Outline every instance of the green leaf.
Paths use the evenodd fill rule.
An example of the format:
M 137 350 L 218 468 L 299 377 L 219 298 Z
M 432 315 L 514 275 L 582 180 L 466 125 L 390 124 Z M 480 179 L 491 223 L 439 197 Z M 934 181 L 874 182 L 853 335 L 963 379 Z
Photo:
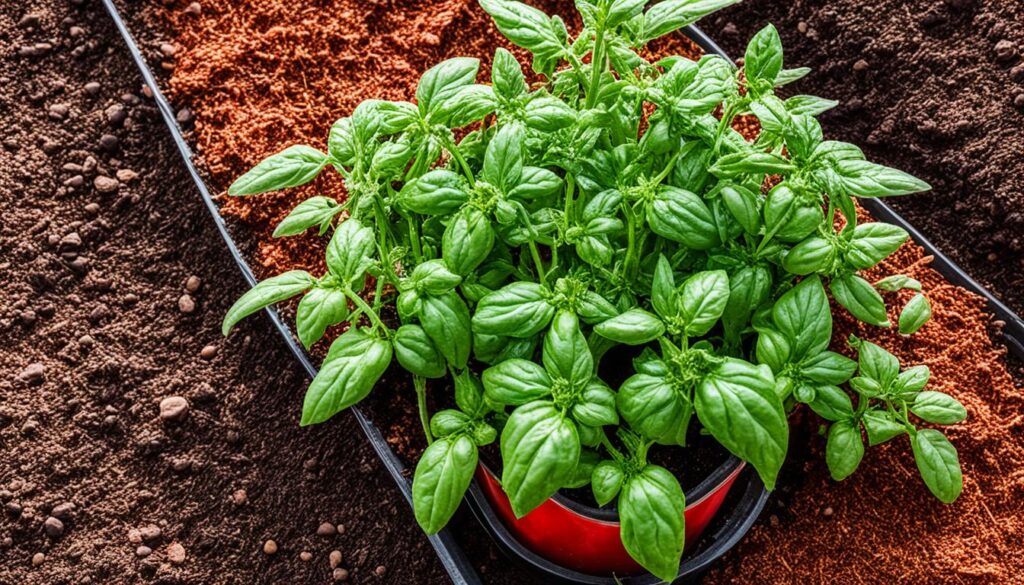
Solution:
M 449 97 L 431 118 L 432 121 L 442 124 L 450 128 L 460 128 L 481 120 L 495 111 L 498 103 L 493 90 L 490 86 L 474 84 L 461 87 Z
M 435 534 L 447 524 L 457 509 L 473 477 L 478 461 L 478 452 L 476 446 L 466 435 L 453 438 L 444 438 L 437 440 L 427 447 L 417 464 L 413 479 L 412 492 L 414 513 L 418 523 L 427 534 Z
M 854 422 L 847 420 L 842 420 L 832 424 L 829 429 L 826 447 L 826 461 L 833 479 L 839 481 L 848 478 L 857 468 L 864 456 L 864 446 L 859 428 Z
M 930 303 L 927 298 L 922 294 L 918 293 L 909 301 L 900 314 L 898 323 L 899 331 L 902 335 L 911 335 L 921 328 L 932 317 L 932 311 Z
M 234 196 L 251 195 L 299 186 L 312 181 L 329 162 L 329 156 L 316 149 L 303 145 L 294 145 L 267 158 L 233 182 L 228 189 L 228 194 Z
M 329 271 L 350 286 L 363 278 L 367 269 L 373 262 L 372 257 L 376 248 L 374 232 L 371 228 L 364 226 L 357 220 L 352 217 L 340 223 L 328 245 L 326 253 L 326 263 Z
M 321 288 L 317 287 L 309 291 L 299 302 L 296 315 L 296 333 L 301 343 L 307 349 L 321 338 L 328 327 L 344 321 L 348 315 L 348 300 L 344 292 L 337 289 Z
M 587 383 L 593 375 L 594 363 L 587 341 L 580 329 L 577 317 L 571 312 L 563 310 L 556 314 L 544 340 L 543 353 L 543 365 L 551 377 L 564 379 L 577 388 Z
M 657 192 L 652 202 L 647 208 L 647 221 L 653 231 L 659 235 L 696 250 L 707 250 L 720 245 L 719 235 L 713 215 L 703 200 L 694 193 L 674 187 L 662 186 Z
M 616 408 L 616 395 L 609 387 L 595 378 L 589 382 L 572 408 L 573 418 L 582 424 L 592 427 L 598 427 L 619 424 L 618 412 Z
M 678 312 L 677 295 L 672 268 L 664 254 L 659 256 L 652 282 L 651 301 L 654 309 L 661 317 L 666 319 L 674 317 Z
M 591 484 L 595 500 L 599 506 L 605 506 L 617 496 L 625 479 L 625 475 L 621 466 L 613 461 L 609 460 L 605 460 L 600 462 L 593 470 L 591 478 Z
M 774 373 L 781 373 L 785 367 L 792 362 L 792 346 L 786 335 L 772 329 L 763 328 L 758 330 L 758 337 L 756 347 L 756 356 L 758 361 L 769 366 Z
M 471 324 L 469 311 L 465 303 L 457 293 L 449 292 L 439 296 L 424 296 L 420 316 L 421 326 L 447 361 L 458 370 L 466 367 L 471 347 Z
M 916 463 L 922 477 L 929 490 L 940 500 L 945 503 L 951 503 L 957 499 L 962 491 L 963 479 L 957 452 L 955 448 L 941 432 L 933 429 L 922 429 L 917 432 L 912 441 L 912 447 Z
M 839 102 L 814 96 L 806 95 L 797 95 L 787 98 L 784 103 L 787 109 L 792 115 L 798 115 L 817 116 L 839 105 Z M 781 77 L 785 73 L 785 69 L 776 80 L 777 85 Z M 802 67 L 809 72 L 810 70 Z
M 384 339 L 370 336 L 354 326 L 333 342 L 319 370 L 306 392 L 300 425 L 304 426 L 323 422 L 342 410 L 357 403 L 368 395 L 391 361 L 392 353 L 391 343 Z
M 563 180 L 558 175 L 551 171 L 543 168 L 524 166 L 522 172 L 519 184 L 512 188 L 508 195 L 513 198 L 524 200 L 531 200 L 560 194 L 563 186 Z
M 480 7 L 493 18 L 499 31 L 514 44 L 530 51 L 539 59 L 548 60 L 562 55 L 566 47 L 557 33 L 553 20 L 541 11 L 525 4 L 510 0 L 480 0 Z
M 867 341 L 861 341 L 858 350 L 858 356 L 860 375 L 876 381 L 883 387 L 887 387 L 895 381 L 900 372 L 900 365 L 898 360 L 894 355 L 877 345 Z
M 615 27 L 622 23 L 627 21 L 642 13 L 643 10 L 648 0 L 612 0 L 608 8 L 605 23 L 606 27 Z
M 665 375 L 653 375 L 649 373 L 638 373 L 627 379 L 620 388 L 617 397 L 617 405 L 620 413 L 632 428 L 647 438 L 666 445 L 684 445 L 689 421 L 692 414 L 692 406 L 682 391 L 674 387 Z M 663 368 L 665 363 L 659 362 Z
M 237 300 L 225 315 L 222 327 L 222 334 L 226 336 L 236 324 L 246 317 L 268 306 L 295 296 L 308 290 L 314 286 L 316 282 L 310 274 L 301 270 L 294 270 L 261 281 Z
M 688 278 L 682 285 L 679 300 L 680 311 L 679 315 L 685 324 L 685 333 L 690 336 L 701 336 L 707 333 L 721 317 L 728 302 L 729 294 L 729 281 L 727 273 L 722 270 L 711 270 L 697 273 Z
M 272 237 L 280 237 L 296 235 L 301 233 L 313 226 L 320 225 L 323 234 L 325 225 L 343 209 L 332 198 L 321 196 L 313 196 L 298 204 L 285 219 L 280 222 L 274 232 Z
M 525 132 L 520 124 L 510 124 L 501 127 L 488 145 L 485 154 L 481 177 L 489 183 L 500 188 L 507 193 L 518 184 L 522 175 L 524 163 L 524 148 Z
M 595 326 L 594 331 L 603 337 L 619 343 L 630 345 L 642 345 L 660 337 L 665 331 L 665 325 L 656 315 L 639 308 L 633 308 L 626 312 L 605 321 Z
M 452 290 L 462 282 L 462 278 L 448 270 L 447 266 L 443 260 L 434 259 L 423 262 L 415 267 L 409 281 L 418 292 L 430 295 L 441 295 Z
M 849 159 L 838 161 L 835 166 L 835 170 L 845 191 L 851 195 L 862 197 L 882 197 L 903 195 L 930 190 L 930 185 L 904 172 L 864 160 Z
M 836 252 L 832 242 L 825 238 L 815 235 L 805 239 L 788 251 L 783 258 L 782 264 L 784 269 L 788 272 L 799 275 L 806 275 L 819 272 L 826 272 L 831 268 Z
M 702 424 L 720 443 L 736 456 L 751 463 L 758 472 L 768 489 L 773 489 L 788 447 L 789 427 L 781 401 L 774 391 L 774 380 L 767 366 L 755 366 L 739 359 L 727 358 L 697 386 L 695 397 L 696 411 Z
M 399 193 L 397 200 L 401 207 L 411 212 L 426 215 L 445 215 L 459 209 L 468 199 L 468 186 L 465 180 L 460 175 L 446 169 L 434 169 L 416 179 L 405 184 Z
M 824 351 L 803 360 L 800 365 L 800 373 L 809 380 L 821 384 L 838 385 L 847 382 L 857 369 L 857 362 L 840 354 L 829 351 Z
M 511 414 L 501 435 L 500 443 L 502 460 L 504 464 L 501 482 L 504 490 L 509 497 L 514 514 L 520 518 L 537 507 L 570 481 L 580 458 L 581 448 L 579 437 L 574 424 L 564 417 L 555 405 L 546 401 L 535 401 L 519 407 Z
M 345 166 L 349 166 L 353 165 L 359 152 L 359 147 L 358 142 L 354 134 L 353 124 L 351 118 L 341 118 L 334 123 L 329 131 L 328 142 L 328 150 L 330 158 L 334 163 Z
M 441 378 L 448 372 L 443 357 L 422 327 L 415 324 L 405 324 L 398 329 L 393 339 L 395 356 L 401 366 L 413 374 L 428 378 Z
M 849 311 L 857 319 L 866 323 L 882 327 L 889 327 L 891 324 L 888 318 L 884 301 L 880 295 L 871 284 L 857 274 L 849 273 L 831 280 L 830 289 L 835 300 Z
M 417 107 L 408 102 L 395 102 L 380 100 L 368 100 L 362 103 L 371 105 L 376 119 L 377 129 L 381 134 L 388 135 L 402 132 L 417 121 L 418 117 Z
M 484 391 L 481 381 L 476 374 L 467 368 L 454 376 L 454 386 L 455 400 L 459 409 L 468 415 L 474 417 L 486 412 L 487 406 L 484 400 Z
M 498 95 L 507 99 L 516 98 L 529 91 L 520 64 L 509 50 L 500 47 L 496 49 L 492 66 L 492 72 L 491 76 L 494 89 Z
M 901 424 L 893 419 L 891 414 L 886 411 L 874 410 L 867 410 L 862 415 L 861 420 L 868 436 L 869 445 L 874 446 L 881 444 L 906 432 L 906 428 Z
M 577 313 L 584 322 L 592 324 L 602 322 L 617 316 L 618 312 L 615 306 L 602 296 L 592 291 L 585 291 L 581 296 L 577 297 L 578 306 Z
M 466 206 L 454 215 L 442 235 L 442 256 L 451 271 L 462 276 L 467 276 L 485 260 L 494 246 L 495 234 L 490 221 L 478 208 Z
M 434 437 L 447 437 L 461 431 L 469 428 L 472 422 L 471 418 L 466 414 L 460 411 L 452 409 L 446 409 L 437 412 L 431 417 L 430 424 L 430 430 Z
M 895 292 L 903 289 L 907 289 L 916 291 L 920 291 L 922 287 L 920 282 L 906 275 L 894 275 L 882 279 L 875 283 L 875 288 L 882 291 L 891 292 Z
M 621 540 L 630 556 L 659 579 L 670 582 L 676 578 L 685 541 L 685 497 L 679 483 L 672 474 L 663 468 L 648 464 L 642 471 L 626 480 L 619 496 L 618 504 Z
M 742 174 L 762 175 L 767 174 L 787 174 L 797 169 L 792 162 L 778 155 L 772 153 L 759 151 L 745 151 L 725 155 L 719 158 L 709 169 L 711 173 L 722 178 L 732 178 Z
M 778 330 L 791 341 L 795 357 L 799 360 L 808 355 L 815 355 L 823 351 L 828 347 L 832 334 L 832 325 L 831 310 L 820 280 L 816 275 L 805 279 L 781 297 L 775 304 L 772 311 L 772 318 Z
M 527 282 L 515 282 L 484 297 L 478 304 L 472 320 L 473 330 L 478 333 L 524 338 L 533 336 L 547 326 L 554 314 L 555 309 L 548 301 L 550 294 L 541 284 Z
M 809 405 L 813 411 L 824 419 L 835 422 L 852 418 L 854 413 L 851 399 L 848 394 L 837 386 L 831 385 L 823 385 L 816 388 L 815 398 Z
M 463 87 L 475 82 L 479 66 L 479 59 L 461 57 L 444 61 L 436 65 L 423 74 L 417 87 L 416 94 L 417 104 L 421 117 L 425 117 L 429 114 L 436 111 L 450 98 Z
M 531 100 L 526 104 L 525 113 L 525 122 L 530 128 L 543 132 L 553 132 L 570 126 L 576 122 L 576 110 L 558 98 L 547 96 L 541 96 Z
M 761 217 L 759 205 L 760 195 L 747 187 L 735 184 L 728 184 L 722 188 L 720 192 L 723 201 L 729 211 L 748 234 L 757 234 L 761 227 Z
M 913 393 L 922 390 L 928 383 L 930 376 L 930 370 L 927 366 L 921 365 L 908 368 L 899 374 L 893 384 L 893 389 L 898 393 Z
M 896 251 L 909 237 L 908 233 L 900 227 L 882 222 L 874 222 L 857 225 L 853 233 L 849 248 L 846 253 L 846 260 L 853 267 L 857 269 L 867 269 L 873 267 Z
M 945 425 L 958 424 L 967 418 L 967 412 L 961 403 L 954 398 L 944 393 L 935 391 L 924 391 L 917 394 L 909 410 L 923 420 L 930 423 Z
M 652 40 L 670 33 L 695 22 L 706 15 L 736 3 L 741 0 L 664 0 L 653 5 L 644 15 L 642 31 L 639 37 L 639 45 L 645 44 Z
M 768 24 L 753 36 L 746 49 L 744 63 L 745 76 L 748 81 L 763 80 L 774 83 L 783 66 L 783 49 L 780 37 L 774 25 Z
M 507 359 L 485 370 L 482 375 L 482 381 L 486 398 L 493 403 L 516 406 L 528 403 L 549 396 L 551 392 L 552 380 L 543 367 L 526 359 Z

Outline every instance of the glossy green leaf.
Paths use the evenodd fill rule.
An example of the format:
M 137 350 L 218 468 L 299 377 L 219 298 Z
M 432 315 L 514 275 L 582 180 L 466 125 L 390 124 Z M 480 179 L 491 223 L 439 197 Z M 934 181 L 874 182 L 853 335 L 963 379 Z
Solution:
M 507 359 L 485 370 L 482 375 L 482 381 L 486 397 L 493 403 L 517 406 L 543 398 L 551 394 L 552 380 L 543 367 L 531 361 L 524 359 Z
M 623 485 L 617 502 L 621 525 L 620 530 L 622 542 L 630 556 L 658 578 L 669 582 L 676 578 L 685 541 L 685 497 L 679 483 L 672 474 L 663 468 L 648 464 L 640 473 L 628 478 Z
M 429 378 L 442 378 L 448 371 L 443 357 L 422 327 L 415 324 L 402 325 L 397 331 L 393 339 L 395 357 L 401 366 L 413 374 Z
M 629 345 L 641 345 L 649 342 L 661 336 L 665 331 L 665 324 L 655 315 L 640 308 L 633 308 L 626 312 L 605 321 L 595 326 L 594 331 L 600 335 L 610 340 Z
M 542 285 L 528 282 L 515 282 L 486 296 L 479 302 L 472 320 L 474 331 L 479 333 L 517 337 L 529 337 L 539 332 L 547 326 L 554 314 L 555 309 L 548 301 L 550 294 Z
M 423 297 L 420 319 L 422 327 L 439 351 L 450 364 L 458 370 L 466 366 L 471 347 L 471 324 L 469 311 L 465 303 L 457 293 L 449 292 L 439 296 L 427 296 Z
M 904 335 L 911 335 L 921 328 L 932 317 L 932 311 L 930 303 L 927 298 L 922 294 L 918 293 L 909 301 L 900 314 L 898 324 L 899 332 Z
M 942 433 L 933 429 L 922 429 L 917 432 L 912 441 L 912 447 L 916 464 L 925 483 L 931 492 L 940 500 L 945 503 L 951 503 L 957 499 L 962 491 L 963 485 L 962 473 L 957 452 L 955 448 Z
M 478 452 L 475 444 L 466 435 L 453 438 L 442 438 L 428 446 L 417 464 L 413 479 L 412 492 L 414 514 L 421 528 L 428 534 L 434 534 L 446 525 L 457 509 L 471 481 L 478 462 Z
M 923 420 L 930 423 L 946 425 L 956 424 L 966 419 L 967 411 L 959 401 L 945 393 L 934 391 L 925 391 L 918 393 L 910 407 L 911 412 Z
M 296 333 L 303 346 L 308 349 L 321 338 L 328 327 L 340 323 L 348 317 L 348 299 L 342 291 L 336 289 L 322 288 L 317 287 L 309 291 L 299 302 L 296 315 Z
M 297 235 L 314 226 L 324 226 L 343 209 L 332 198 L 321 196 L 313 196 L 298 204 L 278 225 L 273 234 L 274 237 L 281 237 Z
M 864 456 L 864 445 L 859 428 L 854 422 L 847 420 L 842 420 L 832 424 L 829 429 L 826 447 L 826 461 L 833 479 L 839 481 L 848 478 L 857 468 Z
M 581 447 L 577 431 L 573 423 L 564 417 L 555 405 L 546 401 L 535 401 L 519 407 L 511 414 L 501 435 L 500 446 L 504 466 L 501 481 L 503 489 L 509 497 L 514 514 L 519 518 L 536 508 L 570 480 L 580 457 Z
M 889 327 L 891 324 L 888 318 L 884 301 L 880 295 L 871 284 L 857 274 L 846 274 L 835 278 L 830 281 L 830 289 L 835 300 L 849 311 L 857 319 L 866 323 L 882 327 Z
M 392 361 L 392 345 L 387 340 L 371 336 L 360 329 L 353 327 L 333 342 L 319 370 L 306 392 L 300 424 L 304 426 L 323 422 L 332 416 L 365 398 Z
M 228 194 L 234 196 L 251 195 L 299 186 L 312 181 L 329 162 L 328 155 L 312 147 L 301 145 L 295 145 L 265 159 L 249 171 L 234 181 L 228 189 Z
M 236 324 L 246 317 L 260 310 L 273 304 L 290 298 L 308 290 L 315 285 L 315 280 L 306 271 L 294 270 L 264 280 L 259 282 L 235 302 L 225 315 L 222 326 L 222 334 L 226 336 Z

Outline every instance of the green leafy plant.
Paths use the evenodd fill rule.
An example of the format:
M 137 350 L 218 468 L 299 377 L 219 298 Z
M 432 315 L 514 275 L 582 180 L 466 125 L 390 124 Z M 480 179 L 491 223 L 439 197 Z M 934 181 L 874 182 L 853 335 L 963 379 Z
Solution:
M 673 473 L 647 461 L 652 444 L 683 447 L 694 423 L 755 468 L 769 489 L 774 486 L 789 445 L 788 411 L 804 402 L 829 423 L 826 463 L 837 480 L 851 475 L 864 455 L 863 429 L 871 446 L 907 433 L 925 484 L 944 502 L 957 498 L 962 481 L 955 451 L 941 433 L 920 423 L 951 424 L 963 420 L 964 409 L 948 395 L 926 391 L 927 367 L 901 370 L 895 357 L 867 341 L 853 341 L 859 362 L 828 350 L 833 333 L 828 295 L 860 321 L 890 327 L 882 291 L 920 288 L 920 283 L 899 274 L 872 285 L 861 275 L 901 247 L 908 233 L 885 223 L 859 223 L 853 198 L 893 196 L 927 190 L 929 185 L 902 172 L 868 161 L 855 145 L 826 139 L 815 117 L 837 103 L 813 96 L 778 97 L 774 89 L 806 75 L 807 69 L 785 69 L 778 32 L 769 25 L 752 38 L 741 71 L 719 57 L 666 57 L 652 63 L 637 53 L 648 41 L 670 33 L 735 0 L 665 0 L 646 9 L 644 0 L 577 0 L 583 30 L 571 38 L 562 20 L 512 0 L 480 0 L 503 35 L 533 55 L 531 82 L 511 51 L 496 50 L 488 84 L 478 83 L 479 60 L 461 57 L 440 63 L 422 75 L 414 103 L 367 100 L 331 127 L 326 151 L 296 145 L 266 159 L 231 185 L 229 195 L 248 195 L 305 184 L 329 167 L 341 176 L 348 194 L 344 202 L 316 196 L 296 206 L 274 235 L 295 236 L 311 228 L 330 237 L 323 276 L 295 270 L 263 281 L 241 298 L 224 319 L 224 332 L 260 308 L 302 294 L 296 314 L 298 339 L 309 348 L 332 326 L 348 322 L 347 331 L 335 338 L 305 398 L 301 424 L 319 423 L 366 397 L 393 360 L 411 373 L 428 446 L 416 468 L 412 489 L 416 518 L 427 533 L 441 529 L 456 510 L 478 464 L 479 448 L 499 440 L 503 485 L 516 515 L 527 514 L 561 488 L 591 486 L 599 504 L 617 503 L 624 546 L 637 561 L 663 580 L 676 576 L 684 543 L 684 493 Z M 614 389 L 598 376 L 598 364 L 621 345 L 644 346 L 627 380 Z M 452 379 L 453 408 L 427 412 L 427 379 Z M 900 332 L 911 334 L 931 315 L 926 298 L 917 296 L 900 315 Z M 731 127 L 737 115 L 756 115 L 762 131 L 752 143 Z

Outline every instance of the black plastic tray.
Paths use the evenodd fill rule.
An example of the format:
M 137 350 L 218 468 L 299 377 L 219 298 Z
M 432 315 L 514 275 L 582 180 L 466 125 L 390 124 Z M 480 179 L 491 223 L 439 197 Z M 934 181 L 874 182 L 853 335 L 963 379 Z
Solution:
M 102 0 L 140 70 L 189 172 L 227 247 L 249 285 L 255 286 L 257 279 L 233 240 L 208 188 L 194 164 L 194 154 L 183 136 L 173 111 L 113 0 Z M 680 575 L 682 581 L 692 579 L 736 544 L 756 521 L 769 496 L 755 474 L 748 468 L 732 488 L 745 490 L 735 508 L 721 510 L 719 514 L 729 516 L 701 540 L 694 554 L 685 559 Z M 1024 321 L 943 254 L 917 230 L 881 200 L 868 199 L 860 201 L 877 219 L 903 227 L 919 245 L 935 258 L 933 266 L 951 282 L 985 298 L 992 313 L 1005 324 L 1003 334 L 1011 353 L 1024 360 Z M 577 573 L 555 565 L 526 549 L 508 533 L 474 481 L 467 497 L 471 509 L 504 552 L 545 575 L 563 582 L 591 584 L 616 583 L 643 585 L 656 582 L 650 575 L 616 580 Z M 480 579 L 448 528 L 428 538 L 445 570 L 456 585 L 481 583 Z M 404 473 L 407 469 L 403 461 L 392 451 L 379 430 L 356 406 L 351 412 L 407 502 L 411 505 L 411 483 Z M 317 370 L 275 308 L 267 308 L 266 313 L 291 351 L 310 377 L 315 377 Z M 707 52 L 729 59 L 728 55 L 697 27 L 689 26 L 683 32 Z

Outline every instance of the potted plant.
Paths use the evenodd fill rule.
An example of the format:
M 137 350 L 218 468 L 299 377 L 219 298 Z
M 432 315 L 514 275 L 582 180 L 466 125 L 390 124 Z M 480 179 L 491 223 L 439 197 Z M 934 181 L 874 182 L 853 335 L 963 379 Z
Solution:
M 872 284 L 858 274 L 892 254 L 908 236 L 896 225 L 858 222 L 853 196 L 880 197 L 924 191 L 929 185 L 905 173 L 866 160 L 856 145 L 825 139 L 815 117 L 836 103 L 807 95 L 780 99 L 773 90 L 806 74 L 806 68 L 784 69 L 779 34 L 769 25 L 750 41 L 741 72 L 719 57 L 645 59 L 643 46 L 734 0 L 667 0 L 645 9 L 645 0 L 578 0 L 583 29 L 572 39 L 562 20 L 513 0 L 480 0 L 508 40 L 532 53 L 532 84 L 513 54 L 501 48 L 494 54 L 489 84 L 477 83 L 479 60 L 465 57 L 444 61 L 423 74 L 413 103 L 367 100 L 332 126 L 325 151 L 298 144 L 268 158 L 230 185 L 229 195 L 244 196 L 303 185 L 331 166 L 343 179 L 348 195 L 344 202 L 316 196 L 300 203 L 278 227 L 275 236 L 294 235 L 315 227 L 329 239 L 322 276 L 296 269 L 265 280 L 241 297 L 224 318 L 225 335 L 244 316 L 297 295 L 296 334 L 308 349 L 332 326 L 349 323 L 331 345 L 306 395 L 301 424 L 320 423 L 366 397 L 393 360 L 411 373 L 427 447 L 415 469 L 412 499 L 417 520 L 428 534 L 442 529 L 478 473 L 497 507 L 508 506 L 512 525 L 544 506 L 562 489 L 589 487 L 597 506 L 614 507 L 622 550 L 640 567 L 667 581 L 676 577 L 687 533 L 684 492 L 676 475 L 648 457 L 652 446 L 684 449 L 697 427 L 755 470 L 772 490 L 789 445 L 788 411 L 804 403 L 828 424 L 827 463 L 837 481 L 854 473 L 864 453 L 863 430 L 871 446 L 906 434 L 926 486 L 944 502 L 954 501 L 963 485 L 956 451 L 941 432 L 920 423 L 952 424 L 967 414 L 949 395 L 927 391 L 928 367 L 903 368 L 889 352 L 867 340 L 850 339 L 857 361 L 831 351 L 832 317 L 829 298 L 867 324 L 891 327 L 880 290 L 921 287 L 900 274 Z M 911 335 L 931 314 L 927 298 L 919 294 L 901 311 L 899 331 Z M 451 378 L 452 397 L 434 397 L 450 407 L 428 413 L 427 380 Z M 761 123 L 760 136 L 751 143 L 731 127 L 736 116 L 751 114 Z M 500 479 L 480 467 L 480 449 L 497 442 Z M 614 387 L 598 371 L 609 359 L 631 371 Z M 628 361 L 622 347 L 636 348 Z

